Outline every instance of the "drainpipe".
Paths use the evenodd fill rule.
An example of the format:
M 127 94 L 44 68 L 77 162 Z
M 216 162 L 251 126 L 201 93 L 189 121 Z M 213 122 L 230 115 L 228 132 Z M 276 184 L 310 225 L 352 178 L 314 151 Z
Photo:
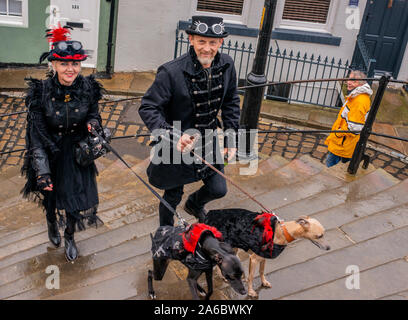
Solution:
M 113 39 L 114 20 L 115 18 L 115 0 L 106 0 L 111 3 L 110 11 L 109 26 L 108 42 L 107 44 L 108 48 L 107 55 L 106 73 L 110 79 L 113 72 L 112 64 L 111 63 L 112 55 Z
M 110 11 L 109 24 L 108 38 L 107 47 L 107 60 L 105 68 L 105 71 L 99 72 L 97 73 L 96 77 L 102 79 L 111 79 L 112 77 L 113 71 L 112 62 L 111 64 L 112 57 L 113 37 L 114 22 L 115 16 L 115 0 L 106 0 L 106 1 L 111 3 Z

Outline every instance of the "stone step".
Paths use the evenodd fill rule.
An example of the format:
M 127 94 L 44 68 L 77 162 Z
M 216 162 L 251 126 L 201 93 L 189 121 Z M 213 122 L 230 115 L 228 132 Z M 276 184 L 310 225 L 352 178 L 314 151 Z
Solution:
M 260 158 L 250 162 L 250 163 L 242 161 L 238 161 L 234 163 L 229 164 L 224 167 L 225 174 L 229 176 L 240 176 L 245 174 L 251 168 L 257 168 L 256 172 L 250 172 L 253 173 L 249 176 L 254 177 L 266 174 L 283 166 L 288 164 L 289 161 L 282 157 L 278 155 L 274 155 L 267 158 Z
M 138 188 L 142 188 L 142 192 L 133 192 L 128 190 L 119 197 L 114 197 L 108 202 L 102 202 L 100 206 L 98 215 L 104 222 L 106 226 L 99 228 L 97 232 L 104 232 L 142 219 L 146 216 L 154 215 L 158 213 L 159 200 L 154 197 L 145 187 L 139 185 Z M 5 257 L 13 255 L 20 251 L 27 250 L 36 246 L 48 244 L 47 227 L 43 221 L 39 226 L 37 225 L 31 228 L 24 229 L 24 232 L 18 233 L 13 233 L 8 237 L 2 238 L 0 244 L 0 269 L 3 264 L 8 264 L 10 259 L 15 262 L 16 257 L 11 257 L 8 259 Z M 23 257 L 27 257 L 28 252 L 24 252 Z M 94 230 L 90 233 L 87 230 L 87 234 L 95 234 Z M 193 187 L 194 183 L 188 187 Z M 33 254 L 37 251 L 34 249 Z M 45 219 L 42 216 L 42 221 Z
M 296 219 L 300 215 L 311 215 L 321 211 L 326 210 L 344 203 L 351 203 L 358 200 L 383 191 L 399 183 L 399 180 L 393 177 L 382 169 L 378 169 L 370 173 L 341 187 L 334 189 L 327 193 L 325 192 L 295 202 L 281 207 L 273 208 L 280 217 L 286 220 Z
M 347 278 L 351 275 L 345 275 L 344 277 L 317 287 L 306 290 L 284 297 L 285 300 L 323 300 L 370 300 L 379 299 L 384 296 L 387 296 L 399 291 L 408 289 L 408 263 L 402 259 L 396 259 L 396 260 L 380 265 L 364 271 L 360 270 L 359 277 L 359 284 L 358 289 L 348 289 L 346 285 Z
M 20 174 L 21 167 L 17 166 L 7 166 L 9 167 L 4 167 L 1 169 L 0 170 L 0 182 L 11 178 L 15 176 Z
M 126 166 L 121 160 L 117 159 L 100 173 L 97 178 L 98 186 L 98 191 L 101 192 L 112 189 L 116 185 L 121 182 L 124 182 L 132 178 L 132 174 Z M 144 161 L 130 155 L 124 155 L 123 159 L 132 167 Z
M 321 192 L 326 191 L 344 186 L 345 182 L 323 171 L 322 172 L 312 176 L 305 180 L 275 189 L 260 195 L 257 198 L 258 201 L 268 208 L 276 208 L 281 207 L 293 202 L 313 196 Z M 250 199 L 246 199 L 227 206 L 230 208 L 243 208 L 254 211 L 259 211 L 259 205 Z
M 324 254 L 278 270 L 270 272 L 268 267 L 273 263 L 266 264 L 266 278 L 272 285 L 273 290 L 260 290 L 258 299 L 263 300 L 277 299 L 282 298 L 302 292 L 302 291 L 344 278 L 346 275 L 346 268 L 351 265 L 358 265 L 360 272 L 400 259 L 406 255 L 406 248 L 402 244 L 408 240 L 408 227 L 404 227 L 381 235 L 376 237 L 341 249 L 328 251 Z M 383 274 L 376 281 L 383 282 L 388 280 L 388 275 Z M 289 254 L 291 249 L 287 248 L 283 254 Z M 255 283 L 255 287 L 259 287 L 259 278 Z
M 365 213 L 365 218 L 361 218 L 343 226 L 332 224 L 328 225 L 323 223 L 326 228 L 324 239 L 331 246 L 331 251 L 340 249 L 350 245 L 371 239 L 393 230 L 408 226 L 408 218 L 407 203 L 401 206 L 397 206 L 384 211 L 379 206 L 376 211 L 373 205 L 373 210 Z M 287 250 L 290 248 L 291 255 L 282 254 L 279 258 L 268 264 L 266 269 L 270 272 L 276 270 L 325 254 L 326 252 L 319 249 L 307 240 L 303 239 L 290 243 Z M 332 216 L 328 217 L 327 221 L 335 220 L 336 212 Z M 350 211 L 345 210 L 343 215 L 353 216 Z M 323 219 L 317 219 L 320 221 Z
M 389 295 L 379 298 L 381 300 L 408 300 L 408 290 L 405 290 L 401 292 L 392 293 L 394 294 Z
M 0 238 L 8 235 L 9 233 L 27 226 L 42 222 L 44 219 L 44 215 L 42 209 L 36 204 L 28 201 L 22 198 L 20 191 L 26 180 L 20 176 L 16 176 L 8 183 L 17 184 L 14 187 L 7 185 L 8 192 L 4 193 L 8 195 L 7 199 L 0 199 Z M 105 167 L 100 174 L 100 176 L 104 177 L 104 171 L 111 167 L 113 173 L 109 175 L 106 172 L 105 175 L 114 176 L 117 181 L 124 181 L 123 176 L 129 176 L 124 167 L 120 169 L 120 164 L 112 161 L 103 157 L 101 157 L 96 161 L 98 166 L 102 168 Z M 130 163 L 134 164 L 142 161 L 132 156 L 128 155 L 124 155 L 124 158 Z M 104 186 L 103 182 L 98 183 L 98 188 L 102 190 Z M 117 171 L 113 171 L 113 167 L 115 167 Z
M 48 241 L 45 231 L 40 235 L 36 233 L 39 229 L 37 225 L 24 231 L 25 234 L 45 243 L 20 251 L 23 247 L 18 248 L 16 253 L 0 261 L 0 294 L 5 291 L 4 298 L 21 299 L 46 298 L 50 296 L 48 290 L 44 288 L 45 279 L 49 276 L 44 272 L 47 265 L 56 264 L 62 267 L 69 276 L 64 285 L 71 284 L 61 295 L 55 296 L 66 299 L 71 299 L 79 296 L 84 299 L 95 299 L 107 297 L 125 299 L 129 298 L 142 299 L 146 298 L 146 278 L 148 263 L 151 259 L 150 252 L 150 237 L 147 235 L 158 227 L 158 219 L 157 215 L 158 201 L 147 192 L 146 195 L 126 203 L 126 198 L 122 198 L 125 204 L 118 200 L 117 205 L 112 208 L 107 206 L 101 213 L 107 221 L 105 226 L 96 230 L 90 229 L 84 232 L 78 233 L 76 237 L 81 256 L 74 264 L 67 264 L 63 255 L 63 248 L 51 250 L 47 253 Z M 294 257 L 304 259 L 293 263 L 302 263 L 307 259 L 314 259 L 313 249 L 317 250 L 319 255 L 327 255 L 305 239 L 291 244 L 287 250 L 295 251 L 300 254 Z M 336 228 L 328 229 L 326 238 L 332 247 L 331 253 L 342 248 L 348 248 L 352 243 L 342 230 Z M 317 176 L 328 176 L 325 170 L 317 165 L 308 169 L 307 159 L 302 161 L 306 165 L 298 164 L 295 168 L 301 168 L 298 172 L 314 172 L 302 180 L 318 181 Z M 1 244 L 13 245 L 21 239 L 23 243 L 29 239 L 19 238 L 16 233 L 11 233 L 6 237 L 0 237 L 0 252 L 3 248 Z M 280 169 L 289 181 L 295 174 L 289 170 L 283 170 L 287 165 L 278 169 L 274 168 L 268 171 L 268 165 L 261 162 L 258 167 L 264 166 L 266 175 L 276 174 Z M 164 292 L 170 298 L 184 298 L 174 294 L 180 284 L 179 278 L 171 282 L 172 287 L 165 287 Z M 134 192 L 140 188 L 129 181 L 122 183 L 123 188 L 116 192 L 116 197 L 127 191 Z M 323 184 L 328 187 L 333 183 L 339 190 L 344 183 L 332 176 Z M 385 177 L 366 178 L 366 184 L 380 181 L 387 185 Z M 277 191 L 282 197 L 285 192 L 291 192 L 287 185 Z M 110 287 L 115 288 L 123 288 L 123 291 L 118 290 L 107 293 L 97 290 L 105 290 Z M 356 191 L 360 195 L 370 194 L 374 188 L 368 188 L 364 191 Z M 79 276 L 81 281 L 75 282 L 75 272 L 83 273 L 83 277 Z M 262 168 L 253 180 L 263 179 Z M 187 187 L 187 191 L 200 187 L 198 183 Z M 313 188 L 305 188 L 305 195 L 314 193 Z M 302 193 L 301 181 L 296 192 L 300 197 Z M 263 188 L 257 189 L 253 188 L 254 194 L 263 193 Z M 133 245 L 142 250 L 132 254 Z M 227 166 L 231 168 L 230 175 L 237 171 L 237 167 Z M 399 220 L 398 226 L 404 225 L 404 220 Z M 380 234 L 381 230 L 375 230 L 374 236 Z M 188 295 L 184 299 L 190 299 L 188 288 L 186 286 Z M 161 288 L 163 284 L 156 283 L 157 288 Z M 178 210 L 183 216 L 187 216 L 182 210 Z M 272 263 L 267 263 L 267 271 L 271 272 L 268 267 Z M 281 261 L 281 256 L 273 264 Z M 222 204 L 215 208 L 223 208 Z M 305 258 L 305 253 L 311 254 Z M 128 280 L 125 286 L 124 278 Z M 187 281 L 181 281 L 185 286 Z M 234 176 L 237 180 L 242 178 Z
M 384 211 L 370 215 L 347 224 L 341 226 L 341 230 L 347 234 L 353 241 L 360 242 L 376 236 L 378 236 L 389 231 L 403 227 L 408 226 L 408 198 L 407 203 L 398 207 L 394 207 Z
M 77 245 L 80 252 L 79 258 L 72 264 L 66 262 L 63 256 L 63 248 L 46 253 L 41 254 L 35 257 L 36 264 L 34 266 L 30 260 L 26 260 L 6 268 L 0 269 L 0 298 L 4 298 L 22 294 L 22 299 L 33 298 L 41 295 L 42 298 L 53 294 L 52 291 L 44 290 L 43 285 L 46 278 L 45 269 L 49 264 L 58 265 L 61 269 L 61 274 L 64 274 L 64 281 L 71 284 L 70 288 L 83 286 L 87 283 L 81 276 L 82 270 L 86 270 L 87 276 L 92 270 L 92 274 L 99 268 L 114 270 L 116 263 L 123 261 L 127 264 L 126 260 L 136 258 L 140 255 L 148 255 L 145 259 L 141 259 L 145 262 L 151 260 L 150 250 L 151 246 L 150 233 L 155 231 L 158 225 L 156 216 L 142 220 L 140 223 L 134 223 L 115 230 L 104 233 L 85 240 L 77 241 Z M 100 280 L 103 275 L 103 270 L 101 274 L 96 274 L 94 278 Z M 191 223 L 193 219 L 189 216 L 183 215 Z M 75 282 L 74 279 L 79 272 L 78 278 L 83 280 Z M 111 272 L 108 272 L 103 280 L 108 279 Z M 131 263 L 129 273 L 133 268 Z M 110 238 L 109 242 L 103 241 Z M 92 276 L 89 281 L 92 281 Z
M 134 219 L 131 224 L 127 224 L 125 219 L 115 225 L 101 227 L 97 229 L 91 228 L 82 232 L 76 233 L 76 240 L 81 256 L 85 256 L 119 244 L 132 239 L 141 235 L 147 235 L 158 227 L 158 219 L 157 215 L 158 205 L 159 204 L 155 203 L 151 205 L 139 210 L 140 217 Z M 29 268 L 33 261 L 40 270 L 50 264 L 56 264 L 56 262 L 51 263 L 50 260 L 55 259 L 56 256 L 65 261 L 62 247 L 57 249 L 52 248 L 47 238 L 47 234 L 43 233 L 21 242 L 15 243 L 5 249 L 13 249 L 13 246 L 25 246 L 28 240 L 33 245 L 25 250 L 15 250 L 15 252 L 0 260 L 0 285 L 17 279 L 24 274 L 27 275 L 28 269 L 31 272 L 36 272 L 37 268 Z M 192 217 L 181 211 L 181 215 L 192 221 Z M 153 212 L 150 216 L 146 214 L 140 213 L 140 211 L 145 212 Z M 19 270 L 25 270 L 22 274 Z
M 302 156 L 301 158 L 293 160 L 289 163 L 267 173 L 254 178 L 250 176 L 234 176 L 233 181 L 235 182 L 248 193 L 252 196 L 256 196 L 256 200 L 261 195 L 276 189 L 285 187 L 297 182 L 306 180 L 312 176 L 317 174 L 325 168 L 317 161 L 307 156 Z M 208 209 L 217 209 L 230 206 L 235 206 L 237 199 L 244 200 L 249 198 L 235 187 L 227 183 L 228 187 L 228 193 L 224 198 L 213 201 L 208 205 Z M 248 200 L 249 202 L 253 200 Z
M 48 239 L 47 231 L 45 223 L 42 223 L 43 231 L 28 238 L 24 238 L 20 240 L 8 244 L 0 248 L 0 252 L 3 256 L 0 260 L 0 275 L 2 269 L 28 259 L 34 259 L 39 255 L 53 249 Z M 105 225 L 97 229 L 93 228 L 90 228 L 82 232 L 76 233 L 76 241 L 85 240 L 105 233 L 113 229 L 122 227 L 127 225 L 128 221 L 127 216 L 131 210 L 133 214 L 131 218 L 132 222 L 140 221 L 150 215 L 157 215 L 158 203 L 149 204 L 142 200 L 138 202 L 134 201 L 132 204 L 128 204 L 129 208 L 125 211 L 119 210 L 111 210 L 107 213 L 112 217 L 109 218 L 100 214 L 101 218 L 105 221 Z M 115 218 L 120 221 L 111 222 Z M 149 196 L 148 200 L 155 200 Z M 62 229 L 59 233 L 63 234 Z M 63 253 L 63 249 L 59 249 Z
M 99 175 L 100 174 L 114 162 L 114 160 L 111 160 L 106 157 L 106 155 L 95 160 L 95 163 L 98 170 Z
M 135 177 L 130 173 L 132 179 L 116 187 L 112 185 L 109 187 L 109 191 L 99 193 L 100 199 L 99 214 L 103 221 L 109 225 L 111 221 L 126 216 L 134 210 L 138 210 L 156 203 L 158 204 L 158 200 L 154 198 L 148 189 Z M 37 235 L 36 239 L 44 243 L 48 242 L 46 235 L 38 235 L 38 227 L 34 227 L 35 231 L 32 232 L 28 231 L 11 235 L 9 240 L 0 238 L 0 254 L 2 252 L 1 247 L 20 240 L 23 240 L 25 235 L 30 236 Z M 282 158 L 278 156 L 261 162 L 268 164 L 263 171 L 264 173 L 288 162 Z M 132 168 L 146 180 L 148 180 L 145 171 L 145 166 L 148 161 L 146 160 L 136 165 Z M 198 189 L 201 185 L 201 182 L 190 184 L 185 187 L 185 193 L 188 194 Z M 21 244 L 14 245 L 15 249 L 22 250 L 23 246 L 26 250 L 36 242 L 30 241 L 21 247 Z M 119 162 L 111 165 L 111 169 L 115 168 L 116 171 L 112 171 L 111 176 L 116 178 L 117 174 L 116 166 L 120 165 Z M 43 223 L 44 218 L 42 212 L 37 209 L 39 222 Z M 45 223 L 41 232 L 46 232 Z M 19 212 L 19 216 L 25 216 L 24 212 Z M 14 252 L 13 250 L 5 249 L 10 253 Z M 231 165 L 228 167 L 232 168 L 237 165 Z M 156 189 L 161 195 L 162 191 Z M 24 206 L 20 209 L 24 210 Z M 124 181 L 119 179 L 115 180 Z
M 327 229 L 339 227 L 373 214 L 398 207 L 408 203 L 408 200 L 406 196 L 408 191 L 408 180 L 405 180 L 387 189 L 358 200 L 350 202 L 348 201 L 342 203 L 336 206 L 323 210 L 312 215 L 315 218 L 323 224 Z
M 131 240 L 118 247 L 110 248 L 104 251 L 93 254 L 89 256 L 81 257 L 73 264 L 69 263 L 63 263 L 58 266 L 61 275 L 60 282 L 60 287 L 59 291 L 49 290 L 45 287 L 46 280 L 49 275 L 44 272 L 37 272 L 9 283 L 0 287 L 0 299 L 4 299 L 12 297 L 22 299 L 44 299 L 55 295 L 56 293 L 61 294 L 68 292 L 116 277 L 126 273 L 140 269 L 151 257 L 150 252 L 146 252 L 145 248 L 147 248 L 151 245 L 147 237 L 139 239 Z
M 22 230 L 29 229 L 35 224 L 44 222 L 44 214 L 41 207 L 40 209 L 37 204 L 28 201 L 19 196 L 9 200 L 6 204 L 4 201 L 0 203 L 0 217 L 3 217 L 3 224 L 8 226 L 7 232 L 0 233 L 0 247 L 6 244 L 8 236 L 11 236 L 11 241 L 16 241 L 15 230 Z M 101 183 L 98 182 L 99 195 L 100 201 L 99 211 L 103 211 L 106 208 L 114 208 L 128 200 L 127 194 L 133 195 L 131 189 L 131 184 L 137 185 L 138 190 L 141 190 L 142 194 L 138 195 L 139 191 L 136 192 L 132 199 L 146 195 L 148 191 L 144 186 L 138 186 L 142 184 L 137 181 L 135 177 L 129 171 L 131 179 L 134 179 L 129 183 L 124 183 L 121 189 L 117 188 L 116 194 L 122 195 L 123 201 L 119 203 L 119 199 L 116 199 L 114 204 L 109 207 L 109 200 L 115 197 L 115 194 L 111 192 L 101 192 Z M 123 177 L 119 175 L 125 172 L 125 168 L 122 168 L 123 172 L 119 170 L 114 171 L 110 176 L 119 181 L 124 181 Z M 17 231 L 17 238 L 21 239 L 27 233 L 23 233 L 20 235 Z M 134 170 L 139 171 L 143 170 L 136 165 L 135 164 Z M 124 156 L 129 159 L 130 158 L 134 163 L 136 158 L 129 156 Z M 28 236 L 35 234 L 36 232 L 27 231 Z M 111 184 L 108 189 L 115 187 Z M 114 164 L 112 163 L 113 166 L 118 166 L 118 163 Z M 44 232 L 46 229 L 44 224 L 44 226 Z
M 114 196 L 108 201 L 100 201 L 102 202 L 99 208 L 100 212 L 99 215 L 109 228 L 117 227 L 121 226 L 125 223 L 141 219 L 140 212 L 144 210 L 147 211 L 147 215 L 157 214 L 158 202 L 143 185 L 141 187 L 139 182 L 135 178 L 132 183 L 139 183 L 136 187 L 141 192 L 132 192 L 128 185 L 125 190 L 118 190 L 119 195 Z M 20 257 L 26 259 L 30 257 L 28 253 L 37 254 L 36 246 L 44 246 L 48 245 L 48 240 L 45 223 L 44 225 L 43 234 L 38 234 L 26 240 L 22 239 L 22 241 L 12 243 L 11 245 L 0 248 L 0 257 L 5 257 L 8 255 L 13 255 L 22 250 L 29 250 Z M 300 167 L 300 171 L 310 170 L 307 166 L 308 159 L 306 157 L 305 161 L 297 161 L 290 166 L 296 169 Z M 275 157 L 268 160 L 268 166 L 273 168 L 286 163 L 279 157 Z M 0 261 L 0 266 L 7 265 L 12 262 L 15 263 L 19 261 L 20 255 L 17 254 L 4 261 Z M 185 198 L 191 192 L 200 187 L 200 182 L 186 186 L 185 191 Z M 224 198 L 219 200 L 221 206 L 215 206 L 218 204 L 209 204 L 217 208 L 222 208 Z M 292 175 L 289 168 L 284 168 L 284 173 Z M 179 208 L 183 208 L 183 201 Z M 125 218 L 130 214 L 129 220 Z M 104 233 L 104 228 L 99 231 Z M 229 193 L 226 197 L 231 197 Z M 144 174 L 146 180 L 147 178 Z M 28 249 L 33 248 L 33 250 Z

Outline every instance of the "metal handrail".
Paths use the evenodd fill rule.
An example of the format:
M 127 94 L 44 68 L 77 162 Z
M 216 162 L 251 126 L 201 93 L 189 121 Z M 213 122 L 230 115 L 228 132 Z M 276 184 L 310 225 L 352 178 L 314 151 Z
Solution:
M 150 136 L 151 134 L 149 133 L 147 134 L 142 134 L 132 135 L 122 136 L 112 137 L 111 139 L 113 140 L 129 138 L 134 138 Z M 23 149 L 12 150 L 10 151 L 0 152 L 0 156 L 5 155 L 3 154 L 7 154 L 24 151 L 28 150 L 25 148 L 21 148 Z
M 100 105 L 103 104 L 120 102 L 134 100 L 138 100 L 142 98 L 142 96 L 138 96 L 138 97 L 127 98 L 115 100 L 101 102 L 97 103 Z M 0 119 L 4 117 L 6 117 L 21 114 L 27 113 L 29 111 L 19 111 L 21 112 L 16 112 L 5 114 L 0 114 Z
M 357 130 L 307 130 L 289 129 L 284 130 L 258 130 L 257 132 L 258 134 L 267 133 L 302 133 L 311 134 L 332 133 L 348 133 L 359 134 L 362 132 Z M 122 136 L 112 137 L 112 140 L 143 137 L 151 136 L 152 135 L 149 133 L 146 134 L 142 134 Z M 408 139 L 374 132 L 370 132 L 370 134 L 387 138 L 408 142 Z M 0 156 L 6 154 L 24 151 L 28 149 L 24 148 L 23 149 L 11 150 L 13 151 L 0 152 Z
M 380 79 L 376 78 L 332 78 L 328 79 L 318 79 L 300 80 L 296 80 L 281 82 L 268 82 L 264 84 L 247 86 L 237 87 L 237 90 L 241 90 L 246 89 L 260 87 L 266 87 L 276 85 L 290 84 L 303 83 L 324 82 L 343 81 L 351 80 L 370 81 L 380 81 Z M 137 100 L 142 99 L 142 95 L 137 97 L 135 97 L 109 101 L 101 102 L 98 104 L 105 104 L 115 102 L 119 102 L 133 100 Z M 4 117 L 20 114 L 26 113 L 29 111 L 22 111 L 20 112 L 11 113 L 5 114 L 0 114 L 0 119 Z M 390 79 L 389 82 L 403 84 L 408 85 L 408 81 L 398 80 L 394 80 Z

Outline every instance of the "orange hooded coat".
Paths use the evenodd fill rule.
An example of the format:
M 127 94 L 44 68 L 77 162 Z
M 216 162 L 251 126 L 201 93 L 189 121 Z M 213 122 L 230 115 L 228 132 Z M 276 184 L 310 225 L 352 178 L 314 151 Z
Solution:
M 362 130 L 368 114 L 371 104 L 370 97 L 373 92 L 367 83 L 356 88 L 347 96 L 346 101 L 340 111 L 337 118 L 332 127 L 332 130 L 338 130 L 349 131 Z M 324 144 L 328 145 L 328 150 L 335 155 L 346 158 L 351 158 L 353 154 L 356 145 L 360 137 L 359 133 L 331 133 L 326 140 Z

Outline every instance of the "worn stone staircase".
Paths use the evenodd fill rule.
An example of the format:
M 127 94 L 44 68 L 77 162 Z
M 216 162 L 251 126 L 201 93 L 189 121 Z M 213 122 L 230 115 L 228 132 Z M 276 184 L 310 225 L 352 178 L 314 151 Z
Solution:
M 231 164 L 226 167 L 226 173 L 252 195 L 285 220 L 292 220 L 301 215 L 309 215 L 319 220 L 326 229 L 325 237 L 332 249 L 324 252 L 305 239 L 292 242 L 279 258 L 266 262 L 267 277 L 273 288 L 260 288 L 260 279 L 256 278 L 254 285 L 262 299 L 408 299 L 408 193 L 408 180 L 400 181 L 384 171 L 371 166 L 354 177 L 346 175 L 346 165 L 340 164 L 329 169 L 307 155 L 288 162 L 278 155 L 260 161 L 255 175 L 240 175 L 240 170 L 247 165 Z M 98 182 L 100 200 L 99 215 L 105 223 L 102 227 L 89 229 L 75 234 L 80 256 L 74 263 L 66 263 L 63 247 L 56 249 L 49 243 L 44 214 L 38 206 L 21 199 L 19 192 L 24 182 L 16 167 L 0 174 L 1 191 L 0 198 L 0 299 L 147 299 L 147 270 L 151 268 L 150 235 L 158 226 L 158 201 L 131 173 L 121 162 L 101 158 L 97 163 L 99 171 Z M 187 269 L 178 262 L 172 262 L 163 280 L 154 283 L 158 299 L 191 299 L 186 280 Z M 208 209 L 239 207 L 259 211 L 258 205 L 230 185 L 227 196 L 209 204 Z M 249 299 L 235 292 L 214 273 L 215 291 L 212 299 Z M 60 273 L 60 289 L 47 289 L 45 285 L 47 277 L 46 268 L 51 265 L 58 265 Z M 358 266 L 360 273 L 359 289 L 346 289 L 347 276 L 346 268 L 351 265 Z M 149 160 L 142 161 L 130 156 L 124 156 L 135 171 L 146 178 L 145 169 Z M 239 255 L 246 273 L 248 270 L 248 254 L 240 251 Z M 200 187 L 200 182 L 185 186 L 185 196 Z M 182 210 L 182 203 L 178 211 L 190 222 L 195 221 Z

